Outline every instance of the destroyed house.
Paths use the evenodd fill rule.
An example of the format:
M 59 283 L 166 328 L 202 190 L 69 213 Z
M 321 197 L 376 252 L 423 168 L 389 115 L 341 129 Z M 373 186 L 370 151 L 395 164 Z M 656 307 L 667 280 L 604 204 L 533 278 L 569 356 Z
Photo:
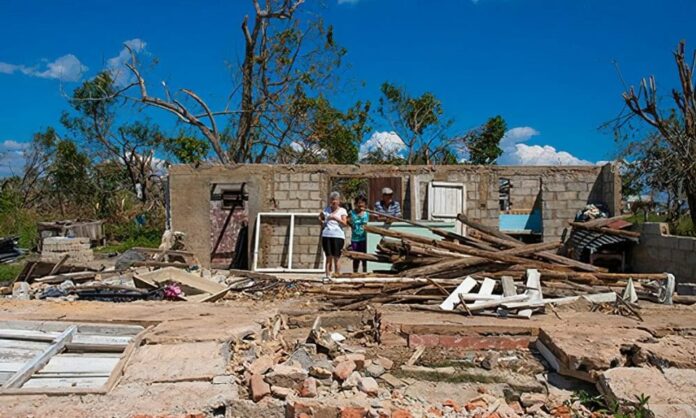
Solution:
M 462 165 L 440 166 L 326 165 L 280 165 L 250 164 L 229 166 L 215 165 L 175 165 L 170 168 L 169 179 L 171 229 L 185 233 L 187 246 L 204 266 L 248 268 L 259 271 L 291 271 L 306 272 L 321 271 L 323 259 L 320 244 L 321 226 L 316 216 L 326 204 L 328 194 L 335 190 L 342 193 L 345 204 L 349 209 L 355 196 L 367 196 L 370 210 L 380 198 L 381 190 L 386 186 L 394 190 L 394 197 L 401 205 L 403 218 L 437 225 L 442 228 L 465 234 L 467 230 L 455 219 L 459 212 L 484 225 L 497 228 L 528 243 L 560 239 L 568 222 L 573 220 L 578 210 L 590 203 L 604 206 L 611 216 L 619 214 L 621 201 L 621 182 L 616 165 L 592 166 L 480 166 Z M 368 247 L 375 244 L 368 235 Z

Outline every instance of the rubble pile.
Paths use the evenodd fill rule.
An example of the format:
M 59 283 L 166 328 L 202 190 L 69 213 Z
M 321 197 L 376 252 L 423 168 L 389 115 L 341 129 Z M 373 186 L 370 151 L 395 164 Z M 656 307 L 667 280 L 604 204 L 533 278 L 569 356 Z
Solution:
M 531 367 L 524 358 L 530 353 L 500 352 L 470 353 L 460 367 L 433 367 L 420 365 L 426 349 L 422 347 L 414 350 L 406 362 L 397 356 L 392 359 L 388 350 L 375 351 L 375 341 L 353 345 L 357 341 L 342 334 L 350 335 L 351 326 L 341 332 L 331 332 L 320 327 L 321 317 L 317 318 L 305 341 L 289 345 L 282 335 L 288 328 L 284 318 L 279 316 L 266 324 L 261 341 L 252 337 L 233 343 L 233 355 L 229 368 L 244 390 L 240 395 L 256 403 L 281 402 L 285 405 L 286 416 L 299 417 L 467 417 L 516 418 L 525 416 L 588 417 L 602 416 L 588 410 L 580 401 L 551 394 L 544 383 L 543 368 L 538 361 Z M 474 392 L 467 396 L 437 388 L 441 385 L 453 385 L 447 381 L 460 382 L 471 387 Z M 509 379 L 511 385 L 478 383 L 476 379 L 483 381 L 487 379 Z M 513 370 L 536 374 L 540 380 L 513 372 Z M 439 393 L 429 396 L 423 388 L 433 387 Z M 360 332 L 369 335 L 370 326 L 366 325 Z M 475 376 L 478 369 L 484 376 Z
M 456 310 L 470 315 L 485 312 L 493 312 L 502 316 L 515 315 L 529 318 L 531 313 L 542 310 L 548 305 L 572 302 L 581 296 L 595 303 L 621 303 L 623 307 L 616 307 L 612 312 L 635 315 L 637 310 L 629 305 L 641 297 L 671 305 L 674 288 L 674 276 L 666 273 L 647 274 L 611 273 L 605 268 L 564 256 L 558 252 L 563 242 L 525 244 L 508 235 L 475 222 L 460 214 L 457 219 L 469 228 L 467 236 L 461 235 L 415 222 L 388 216 L 392 220 L 408 223 L 428 230 L 435 238 L 369 225 L 365 226 L 366 231 L 383 236 L 374 254 L 344 251 L 345 255 L 355 260 L 364 260 L 391 264 L 392 270 L 371 273 L 342 275 L 339 279 L 331 280 L 317 292 L 326 296 L 334 305 L 343 309 L 359 309 L 369 303 L 407 303 L 418 309 L 431 310 Z M 641 234 L 612 227 L 619 218 L 595 218 L 584 223 L 571 223 L 573 227 L 637 239 Z M 624 293 L 626 287 L 630 287 L 630 299 L 625 303 L 616 301 L 616 292 Z

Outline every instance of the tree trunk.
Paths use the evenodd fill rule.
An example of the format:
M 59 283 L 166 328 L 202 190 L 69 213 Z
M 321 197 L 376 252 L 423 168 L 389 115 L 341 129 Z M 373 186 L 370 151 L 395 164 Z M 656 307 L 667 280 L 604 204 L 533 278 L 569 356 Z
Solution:
M 690 218 L 692 222 L 693 227 L 696 228 L 696 185 L 693 180 L 689 182 L 689 186 L 687 186 L 686 194 L 689 210 Z

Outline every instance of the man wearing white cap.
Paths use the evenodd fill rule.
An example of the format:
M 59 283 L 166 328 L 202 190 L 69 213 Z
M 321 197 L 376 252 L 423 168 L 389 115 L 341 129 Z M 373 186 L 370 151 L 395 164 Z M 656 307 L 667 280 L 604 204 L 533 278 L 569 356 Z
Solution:
M 393 190 L 387 186 L 382 189 L 382 199 L 375 203 L 374 207 L 376 212 L 386 214 L 395 217 L 401 218 L 401 208 L 399 202 L 393 200 Z M 378 220 L 385 220 L 387 219 L 378 216 Z

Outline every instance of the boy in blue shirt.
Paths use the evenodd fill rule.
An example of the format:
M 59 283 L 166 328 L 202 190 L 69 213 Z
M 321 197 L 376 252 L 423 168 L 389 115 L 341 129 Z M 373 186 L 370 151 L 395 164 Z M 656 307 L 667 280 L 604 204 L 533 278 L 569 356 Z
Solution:
M 351 240 L 351 250 L 353 251 L 367 253 L 367 238 L 364 226 L 369 222 L 369 216 L 366 210 L 367 204 L 367 200 L 364 196 L 360 196 L 355 199 L 355 208 L 350 212 L 348 221 L 352 229 Z M 358 272 L 361 260 L 353 260 L 353 272 Z M 363 272 L 367 272 L 367 261 L 362 259 Z

